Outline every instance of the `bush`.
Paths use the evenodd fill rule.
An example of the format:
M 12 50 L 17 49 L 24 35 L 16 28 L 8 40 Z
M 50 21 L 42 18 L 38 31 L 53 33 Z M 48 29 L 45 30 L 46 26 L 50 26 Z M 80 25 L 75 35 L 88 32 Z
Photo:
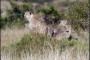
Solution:
M 32 4 L 28 4 L 18 5 L 15 3 L 11 1 L 10 2 L 13 8 L 11 10 L 7 10 L 7 17 L 2 18 L 1 16 L 1 21 L 0 19 L 1 23 L 0 26 L 1 24 L 2 28 L 9 27 L 14 27 L 12 26 L 16 27 L 20 27 L 18 28 L 23 27 L 24 27 L 25 23 L 24 14 L 24 12 L 28 10 L 32 10 Z
M 44 18 L 47 24 L 52 24 L 52 23 L 56 24 L 57 23 L 62 19 L 64 18 L 64 14 L 60 12 L 60 13 L 56 10 L 54 6 L 50 6 L 46 8 L 42 8 L 41 11 L 42 12 L 44 13 Z
M 82 28 L 83 30 L 88 29 L 88 24 L 89 20 L 88 22 L 89 15 L 88 17 L 89 12 L 88 9 L 89 11 L 89 6 L 87 2 L 74 2 L 70 4 L 69 7 L 69 12 L 68 17 L 69 15 L 69 20 L 71 20 L 71 24 L 74 29 L 75 27 L 75 31 L 77 28 L 77 30 Z
M 58 49 L 60 52 L 65 51 L 66 48 L 75 46 L 77 42 L 76 40 L 68 41 L 67 39 L 59 41 L 47 36 L 41 35 L 43 34 L 40 34 L 36 33 L 38 34 L 35 33 L 30 35 L 25 35 L 21 40 L 21 41 L 15 44 L 10 45 L 15 49 L 17 50 L 15 51 L 21 52 L 22 51 L 26 51 L 34 53 L 39 53 L 37 52 L 43 53 L 47 51 L 54 51 Z

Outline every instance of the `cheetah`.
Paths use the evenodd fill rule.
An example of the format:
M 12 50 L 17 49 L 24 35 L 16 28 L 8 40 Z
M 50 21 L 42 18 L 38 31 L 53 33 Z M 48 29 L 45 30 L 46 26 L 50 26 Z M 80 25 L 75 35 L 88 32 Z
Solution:
M 28 27 L 29 27 L 31 31 L 38 33 L 44 34 L 47 35 L 52 36 L 52 33 L 53 25 L 48 25 L 43 21 L 39 20 L 34 14 L 29 12 L 30 11 L 26 11 L 24 15 L 24 16 L 29 23 L 28 22 Z

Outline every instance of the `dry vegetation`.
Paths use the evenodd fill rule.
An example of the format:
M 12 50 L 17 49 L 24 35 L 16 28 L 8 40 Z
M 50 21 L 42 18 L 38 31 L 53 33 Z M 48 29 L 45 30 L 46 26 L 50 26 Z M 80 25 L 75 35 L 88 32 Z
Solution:
M 4 30 L 1 30 L 2 35 L 0 36 L 2 37 L 1 44 L 2 45 L 1 48 L 1 56 L 2 60 L 88 60 L 89 56 L 89 48 L 88 41 L 84 40 L 78 40 L 78 41 L 74 39 L 73 39 L 70 41 L 67 40 L 67 39 L 59 41 L 54 39 L 50 37 L 45 36 L 41 34 L 33 34 L 31 35 L 28 29 L 8 29 Z
M 3 46 L 7 46 L 18 41 L 20 41 L 20 40 L 23 36 L 25 34 L 29 33 L 29 30 L 27 29 L 23 29 L 25 28 L 21 29 L 13 28 L 15 29 L 7 29 L 9 28 L 5 29 L 6 30 L 2 29 L 1 32 L 1 45 Z
M 27 53 L 28 52 L 24 53 L 22 51 L 21 56 L 18 57 L 15 55 L 12 57 L 11 51 L 10 53 L 7 54 L 9 55 L 3 55 L 1 56 L 2 60 L 89 60 L 88 53 L 87 55 L 79 53 L 81 52 L 79 50 L 78 53 L 75 53 L 74 50 L 67 50 L 65 51 L 61 54 L 60 55 L 58 51 L 55 52 L 51 51 L 47 52 L 49 53 L 42 54 L 44 55 L 37 53 L 39 54 L 35 54 Z M 74 56 L 73 58 L 73 54 L 76 54 L 75 58 Z
M 23 5 L 21 4 L 21 6 L 18 6 L 18 5 L 12 4 L 13 5 L 13 10 L 8 10 L 8 13 L 12 15 L 13 13 L 16 13 L 16 15 L 15 16 L 8 17 L 0 19 L 0 21 L 1 22 L 0 25 L 4 26 L 4 29 L 3 28 L 1 29 L 1 60 L 89 60 L 89 33 L 88 33 L 88 30 L 87 31 L 85 31 L 81 29 L 80 31 L 78 31 L 76 30 L 76 32 L 73 32 L 73 35 L 74 37 L 78 37 L 78 40 L 75 39 L 75 38 L 74 38 L 70 41 L 66 39 L 65 40 L 60 40 L 60 41 L 57 40 L 47 36 L 45 36 L 41 34 L 33 34 L 33 33 L 30 33 L 30 31 L 27 28 L 25 28 L 24 27 L 23 28 L 21 26 L 24 25 L 24 22 L 21 21 L 24 21 L 24 17 L 22 17 L 24 12 L 25 12 L 25 10 L 30 10 L 32 8 L 32 4 L 29 4 L 29 3 L 25 2 L 26 5 Z M 81 8 L 77 6 L 78 4 L 76 4 L 72 6 L 73 8 L 71 9 L 72 12 L 71 12 L 71 14 L 70 14 L 71 16 L 67 15 L 67 12 L 68 10 L 67 9 L 68 8 L 65 3 L 60 4 L 61 3 L 61 1 L 64 2 L 64 0 L 62 0 L 60 1 L 60 0 L 52 0 L 52 2 L 51 3 L 53 3 L 54 5 L 56 5 L 56 8 L 58 10 L 61 9 L 63 10 L 62 8 L 67 8 L 65 9 L 65 13 L 64 12 L 65 16 L 63 16 L 63 13 L 62 15 L 61 18 L 64 18 L 64 19 L 72 19 L 73 23 L 75 23 L 73 25 L 75 27 L 75 29 L 77 29 L 78 26 L 80 28 L 85 25 L 84 24 L 87 24 L 86 26 L 88 25 L 88 23 L 86 23 L 88 21 L 88 16 L 86 16 L 86 18 L 81 16 L 79 14 L 84 14 L 82 12 L 84 12 L 87 13 L 88 12 L 88 7 L 85 8 L 83 8 L 83 6 L 81 6 L 82 7 L 82 12 L 80 12 L 81 11 Z M 40 5 L 38 2 L 37 4 L 39 4 L 39 5 L 36 6 L 36 8 L 38 7 L 41 8 L 41 5 L 43 6 L 43 4 Z M 15 28 L 12 28 L 11 26 L 16 25 L 16 27 Z M 75 8 L 76 10 L 72 10 L 72 9 L 74 9 L 75 6 L 77 6 L 78 8 Z M 4 7 L 7 7 L 5 6 L 3 7 L 2 5 L 2 9 L 4 9 Z M 82 21 L 85 20 L 84 22 L 80 22 L 81 19 Z M 22 1 L 28 1 L 28 0 L 22 0 Z M 78 25 L 79 23 L 82 24 L 82 26 L 81 25 Z M 4 2 L 8 4 L 7 1 Z M 63 4 L 65 4 L 65 6 L 62 6 Z M 74 13 L 76 12 L 76 15 L 73 14 Z M 19 26 L 19 28 L 16 28 L 17 26 Z M 70 1 L 74 1 L 74 0 L 70 0 Z M 76 16 L 79 15 L 80 17 Z M 83 1 L 86 1 L 86 0 L 83 0 Z M 19 7 L 22 7 L 19 9 Z M 78 11 L 81 13 L 78 13 Z M 21 14 L 21 15 L 18 15 L 18 14 Z M 10 26 L 10 28 L 7 27 Z M 48 4 L 49 5 L 50 2 Z M 79 4 L 80 6 L 81 4 Z M 83 9 L 85 9 L 85 11 Z M 73 17 L 71 18 L 71 16 Z M 77 19 L 75 17 L 77 17 Z M 78 19 L 79 17 L 80 19 Z M 60 12 L 61 13 L 62 11 Z M 21 2 L 19 1 L 19 2 Z M 59 6 L 61 6 L 59 7 Z M 25 7 L 27 7 L 25 8 Z M 30 7 L 28 8 L 28 7 Z M 36 9 L 35 10 L 36 11 Z M 5 11 L 7 11 L 5 10 Z M 18 10 L 16 11 L 16 10 Z M 3 12 L 1 11 L 1 12 Z M 17 11 L 19 11 L 17 12 Z M 69 20 L 68 20 L 70 22 Z M 78 23 L 76 24 L 76 23 Z M 35 1 L 36 1 L 36 0 Z M 66 1 L 66 0 L 65 0 Z M 81 0 L 80 0 L 81 1 Z M 3 2 L 2 2 L 3 3 Z M 17 3 L 17 2 L 16 2 Z M 18 3 L 19 4 L 19 3 Z M 51 4 L 52 5 L 52 4 Z M 85 6 L 86 6 L 86 5 Z M 9 6 L 8 6 L 9 7 Z M 35 7 L 34 7 L 35 8 Z M 18 9 L 17 8 L 18 8 Z M 58 9 L 57 8 L 58 8 Z M 39 14 L 39 13 L 38 13 Z M 72 15 L 71 14 L 72 14 Z M 86 14 L 87 15 L 87 14 Z M 9 16 L 9 15 L 8 15 Z M 13 17 L 13 18 L 12 17 Z M 72 18 L 73 18 L 73 19 Z M 87 18 L 87 19 L 86 19 Z M 5 26 L 4 25 L 5 25 Z M 80 26 L 80 27 L 79 26 Z M 77 33 L 76 33 L 77 32 Z

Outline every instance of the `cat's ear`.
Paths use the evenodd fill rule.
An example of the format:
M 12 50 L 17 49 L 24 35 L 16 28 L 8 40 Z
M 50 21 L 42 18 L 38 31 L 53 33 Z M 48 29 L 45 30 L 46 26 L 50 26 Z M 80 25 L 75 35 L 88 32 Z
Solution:
M 29 11 L 26 11 L 26 13 L 31 15 L 31 11 L 27 10 Z

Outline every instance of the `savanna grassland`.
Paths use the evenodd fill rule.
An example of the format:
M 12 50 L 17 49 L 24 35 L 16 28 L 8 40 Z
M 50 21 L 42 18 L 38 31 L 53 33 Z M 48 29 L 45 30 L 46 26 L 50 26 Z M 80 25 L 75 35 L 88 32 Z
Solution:
M 78 1 L 72 0 L 66 0 L 68 1 L 60 0 L 37 0 L 32 1 L 32 3 L 28 0 L 20 0 L 18 1 L 14 0 L 10 0 L 8 1 L 1 1 L 1 16 L 0 20 L 1 30 L 1 60 L 89 60 L 89 42 L 88 23 L 89 25 L 88 18 L 88 2 L 83 0 L 84 1 L 76 0 Z M 57 14 L 60 20 L 67 20 L 72 27 L 74 31 L 73 34 L 72 32 L 73 38 L 71 40 L 65 39 L 61 40 L 57 40 L 53 38 L 52 37 L 37 33 L 31 33 L 29 29 L 25 27 L 25 21 L 24 16 L 23 16 L 25 11 L 29 10 L 33 11 L 38 15 L 42 15 L 49 13 L 52 5 L 55 10 L 51 11 L 55 13 L 52 13 L 56 18 Z M 5 3 L 5 4 L 2 3 L 6 2 Z M 7 9 L 6 7 L 7 5 Z M 9 4 L 11 5 L 8 5 Z
M 10 30 L 2 31 L 2 36 L 1 36 L 2 38 L 1 43 L 2 41 L 1 46 L 1 59 L 4 60 L 88 60 L 89 56 L 88 50 L 89 52 L 89 47 L 88 47 L 89 45 L 87 40 L 77 40 L 73 39 L 70 41 L 67 40 L 69 39 L 61 40 L 59 41 L 47 36 L 41 35 L 43 34 L 39 34 L 31 33 L 30 35 L 29 31 L 28 31 L 24 29 L 19 30 L 17 29 L 12 30 L 14 29 Z M 14 30 L 14 34 L 13 32 Z M 10 34 L 12 35 L 9 35 Z

